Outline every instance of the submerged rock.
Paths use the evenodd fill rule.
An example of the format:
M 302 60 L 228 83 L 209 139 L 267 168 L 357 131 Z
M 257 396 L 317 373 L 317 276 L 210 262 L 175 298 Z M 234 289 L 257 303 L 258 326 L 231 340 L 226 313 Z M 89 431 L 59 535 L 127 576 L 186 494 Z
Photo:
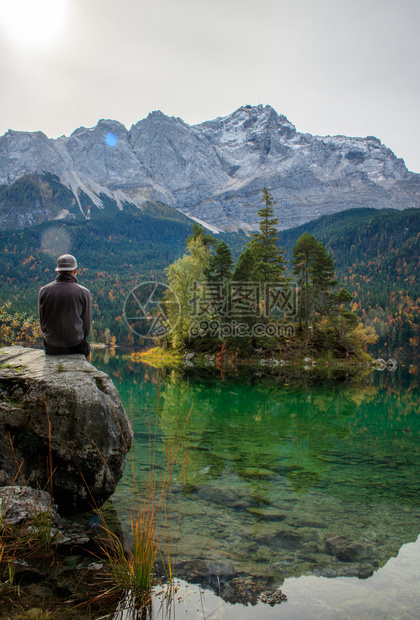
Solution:
M 269 602 L 269 598 L 275 590 L 265 590 L 272 585 L 272 580 L 268 578 L 258 577 L 246 575 L 241 575 L 234 578 L 227 583 L 221 592 L 222 598 L 232 604 L 239 603 L 243 605 L 256 605 L 260 599 L 261 602 Z
M 231 487 L 221 488 L 211 484 L 206 484 L 201 486 L 197 494 L 200 499 L 212 503 L 237 509 L 245 509 L 249 507 L 250 500 L 247 492 L 239 488 Z
M 0 487 L 17 484 L 50 490 L 61 514 L 81 512 L 102 504 L 113 492 L 124 471 L 126 456 L 132 444 L 131 427 L 117 390 L 108 376 L 88 363 L 83 355 L 46 356 L 43 351 L 18 347 L 0 347 Z
M 339 560 L 343 562 L 353 562 L 364 558 L 364 557 L 369 555 L 368 550 L 358 543 L 355 542 L 346 536 L 336 536 L 325 541 L 326 552 L 334 556 Z

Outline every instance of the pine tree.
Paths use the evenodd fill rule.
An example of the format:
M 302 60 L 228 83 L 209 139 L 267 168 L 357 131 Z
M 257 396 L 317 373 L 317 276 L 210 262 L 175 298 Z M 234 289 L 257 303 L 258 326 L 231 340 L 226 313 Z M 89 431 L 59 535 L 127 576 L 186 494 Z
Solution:
M 231 279 L 232 275 L 233 263 L 231 253 L 229 248 L 225 241 L 221 241 L 216 245 L 215 254 L 211 256 L 209 271 L 209 280 L 220 282 Z
M 271 283 L 284 281 L 285 265 L 284 256 L 284 252 L 277 244 L 278 239 L 277 230 L 278 219 L 274 216 L 273 205 L 277 204 L 264 186 L 261 201 L 265 203 L 264 207 L 257 212 L 260 218 L 259 226 L 260 232 L 254 234 L 249 246 L 254 257 L 254 263 L 253 276 L 255 281 Z
M 316 331 L 316 311 L 318 310 L 324 314 L 326 313 L 332 321 L 332 315 L 329 311 L 333 308 L 336 303 L 336 296 L 332 293 L 333 289 L 338 283 L 335 277 L 335 263 L 332 254 L 328 253 L 323 243 L 317 242 L 312 262 L 309 268 L 312 282 L 312 316 L 313 336 L 315 339 Z
M 335 264 L 331 253 L 328 253 L 323 243 L 317 242 L 313 259 L 310 269 L 311 276 L 314 289 L 314 296 L 320 298 L 327 300 L 333 288 L 338 284 L 335 275 Z
M 341 345 L 346 351 L 347 355 L 351 350 L 351 346 L 347 337 L 358 325 L 357 315 L 349 310 L 347 306 L 352 300 L 352 296 L 345 288 L 335 293 L 333 290 L 337 285 L 337 281 L 335 277 L 335 267 L 333 258 L 322 243 L 317 244 L 315 257 L 311 265 L 311 270 L 314 305 L 313 333 L 314 337 L 316 324 L 315 317 L 315 311 L 318 311 L 322 316 L 327 316 L 336 334 Z
M 300 291 L 298 316 L 299 324 L 299 330 L 302 330 L 302 325 L 303 315 L 305 318 L 305 328 L 306 340 L 308 339 L 309 325 L 309 315 L 310 311 L 309 304 L 310 266 L 316 255 L 318 243 L 316 239 L 306 231 L 298 239 L 293 249 L 293 274 L 298 277 L 298 283 Z
M 333 292 L 338 283 L 335 274 L 335 265 L 333 257 L 326 249 L 324 245 L 306 231 L 298 240 L 293 249 L 294 274 L 298 277 L 300 293 L 299 314 L 299 326 L 301 330 L 303 317 L 305 318 L 305 331 L 306 343 L 309 339 L 309 323 L 310 317 L 312 322 L 312 341 L 316 341 L 317 319 L 326 317 L 332 326 L 342 346 L 346 347 L 345 335 L 357 326 L 357 317 L 346 306 L 353 298 L 345 289 Z
M 252 282 L 253 276 L 254 265 L 255 263 L 253 254 L 250 248 L 248 246 L 240 255 L 233 274 L 232 278 L 234 282 Z

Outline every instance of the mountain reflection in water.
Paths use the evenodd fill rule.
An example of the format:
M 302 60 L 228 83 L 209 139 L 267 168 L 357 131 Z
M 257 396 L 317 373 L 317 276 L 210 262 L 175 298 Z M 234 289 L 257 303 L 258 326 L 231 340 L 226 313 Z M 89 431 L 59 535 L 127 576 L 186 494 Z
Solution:
M 164 463 L 166 447 L 191 414 L 183 434 L 173 478 L 174 513 L 178 531 L 174 537 L 175 574 L 187 581 L 209 587 L 230 603 L 255 605 L 261 592 L 281 588 L 286 595 L 297 587 L 295 579 L 308 580 L 314 596 L 323 596 L 319 577 L 337 578 L 334 588 L 340 589 L 341 577 L 368 578 L 370 585 L 379 582 L 376 575 L 385 564 L 398 554 L 403 544 L 416 542 L 420 531 L 420 442 L 419 387 L 416 369 L 399 368 L 395 373 L 375 372 L 356 382 L 318 383 L 309 379 L 295 384 L 290 377 L 239 377 L 229 380 L 218 377 L 201 377 L 176 371 L 164 372 L 132 361 L 126 356 L 95 353 L 94 364 L 112 377 L 128 412 L 132 412 L 135 441 L 134 470 L 140 482 L 150 464 L 149 434 L 157 434 L 157 462 Z M 129 493 L 131 473 L 128 468 L 113 500 L 118 510 Z M 407 618 L 420 616 L 420 595 L 416 585 L 406 594 L 418 613 Z M 365 610 L 369 608 L 373 585 L 366 592 Z M 182 493 L 180 524 L 176 513 Z M 281 608 L 292 610 L 288 600 Z M 124 524 L 124 510 L 119 513 Z

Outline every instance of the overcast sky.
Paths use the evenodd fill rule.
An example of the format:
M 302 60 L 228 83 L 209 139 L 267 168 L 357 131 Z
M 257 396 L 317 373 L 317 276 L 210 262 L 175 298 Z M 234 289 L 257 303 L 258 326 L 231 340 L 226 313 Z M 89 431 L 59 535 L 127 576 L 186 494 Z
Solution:
M 376 136 L 406 162 L 409 169 L 420 173 L 419 129 L 420 71 L 420 0 L 0 0 L 0 136 L 9 129 L 31 131 L 41 130 L 50 137 L 69 134 L 80 126 L 92 127 L 102 118 L 118 120 L 128 128 L 155 109 L 192 124 L 227 115 L 243 105 L 269 104 L 295 124 L 298 131 L 321 135 Z

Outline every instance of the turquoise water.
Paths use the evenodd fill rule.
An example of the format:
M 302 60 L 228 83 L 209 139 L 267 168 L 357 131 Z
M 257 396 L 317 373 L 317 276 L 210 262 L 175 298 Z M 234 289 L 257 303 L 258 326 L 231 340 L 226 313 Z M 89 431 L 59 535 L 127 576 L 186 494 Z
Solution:
M 93 363 L 112 377 L 127 410 L 132 415 L 135 444 L 132 467 L 141 486 L 152 460 L 163 466 L 175 435 L 179 448 L 172 476 L 173 504 L 167 508 L 167 517 L 173 525 L 171 537 L 175 574 L 182 579 L 171 613 L 179 616 L 233 619 L 246 618 L 420 618 L 420 441 L 419 381 L 416 367 L 401 367 L 395 372 L 375 372 L 359 380 L 336 383 L 317 382 L 309 373 L 306 380 L 297 384 L 289 377 L 242 376 L 227 380 L 221 377 L 198 376 L 196 372 L 162 372 L 129 360 L 127 356 L 96 352 Z M 124 506 L 129 505 L 132 476 L 129 465 L 113 499 L 124 525 Z M 259 600 L 260 594 L 270 595 L 279 588 L 288 600 L 271 606 Z

